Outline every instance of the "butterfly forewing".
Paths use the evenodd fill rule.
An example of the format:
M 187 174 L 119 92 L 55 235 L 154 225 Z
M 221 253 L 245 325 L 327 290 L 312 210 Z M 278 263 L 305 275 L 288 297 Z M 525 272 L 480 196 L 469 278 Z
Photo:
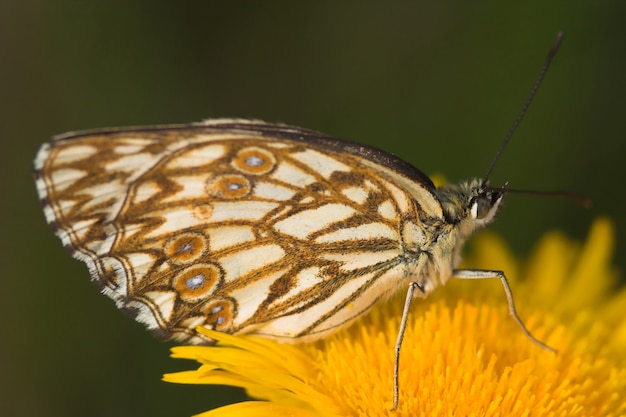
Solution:
M 288 341 L 311 340 L 341 328 L 399 287 L 419 270 L 428 275 L 426 253 L 430 233 L 444 218 L 430 179 L 410 165 L 382 151 L 327 137 L 323 134 L 294 127 L 253 122 L 218 120 L 200 124 L 87 132 L 67 135 L 42 146 L 35 162 L 37 185 L 47 219 L 74 257 L 87 263 L 93 279 L 111 299 L 161 336 L 195 342 L 205 342 L 194 330 L 197 325 L 231 333 L 253 333 Z

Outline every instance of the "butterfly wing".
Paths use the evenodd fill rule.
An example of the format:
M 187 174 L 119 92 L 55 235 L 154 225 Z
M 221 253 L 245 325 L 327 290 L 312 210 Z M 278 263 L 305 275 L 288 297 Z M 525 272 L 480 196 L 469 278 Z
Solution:
M 87 263 L 93 280 L 121 307 L 163 338 L 174 338 L 194 343 L 208 341 L 194 331 L 198 325 L 230 333 L 253 333 L 290 342 L 317 339 L 349 323 L 398 286 L 425 257 L 416 246 L 423 237 L 424 221 L 442 220 L 441 208 L 429 179 L 411 165 L 380 150 L 332 138 L 316 132 L 288 126 L 249 121 L 220 119 L 196 124 L 71 133 L 42 146 L 35 160 L 36 183 L 48 222 L 74 257 Z

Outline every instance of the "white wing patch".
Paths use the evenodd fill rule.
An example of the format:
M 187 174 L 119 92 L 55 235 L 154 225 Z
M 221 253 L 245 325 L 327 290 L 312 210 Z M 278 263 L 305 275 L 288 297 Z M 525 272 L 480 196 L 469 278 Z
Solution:
M 355 209 L 343 204 L 327 204 L 312 209 L 299 212 L 286 219 L 275 223 L 274 228 L 278 231 L 284 234 L 293 236 L 301 239 L 305 239 L 311 234 L 327 227 L 332 224 L 346 219 L 355 213 Z
M 226 248 L 256 241 L 255 240 L 255 236 L 251 226 L 222 226 L 207 229 L 206 232 L 210 238 L 210 249 L 213 251 L 220 251 Z
M 277 245 L 264 245 L 243 250 L 220 258 L 219 262 L 225 272 L 225 280 L 230 281 L 249 274 L 254 271 L 261 269 L 279 261 L 284 257 L 285 253 L 281 246 Z
M 272 175 L 271 178 L 299 188 L 303 188 L 317 181 L 314 176 L 307 173 L 297 168 L 291 164 L 287 162 L 279 165 Z
M 336 254 L 338 253 L 323 253 L 319 256 L 323 259 L 331 260 L 341 262 L 341 269 L 346 272 L 350 272 L 358 269 L 367 268 L 373 265 L 388 263 L 402 254 L 400 248 L 397 250 L 393 250 L 370 252 L 351 252 Z
M 135 204 L 141 203 L 145 201 L 155 197 L 158 193 L 162 191 L 159 185 L 154 181 L 146 181 L 139 183 L 135 188 L 134 186 L 132 197 Z
M 51 183 L 55 185 L 56 191 L 62 191 L 74 184 L 85 176 L 85 172 L 81 170 L 75 169 L 59 169 L 58 171 L 54 171 L 51 177 Z
M 262 199 L 268 199 L 280 201 L 286 201 L 292 198 L 296 193 L 294 189 L 275 184 L 268 182 L 260 181 L 255 184 L 254 193 L 255 197 Z
M 164 167 L 168 169 L 180 169 L 189 170 L 195 168 L 209 165 L 225 155 L 227 148 L 222 145 L 209 144 L 204 146 L 198 147 L 185 152 L 180 153 L 174 157 L 168 160 L 168 162 Z
M 242 220 L 259 221 L 271 211 L 277 208 L 279 204 L 274 202 L 252 201 L 248 201 L 246 202 L 218 202 L 213 204 L 213 210 L 209 220 L 214 223 Z
M 300 162 L 305 164 L 315 172 L 316 172 L 323 176 L 324 178 L 329 179 L 332 174 L 337 171 L 347 172 L 351 171 L 351 168 L 337 160 L 314 150 L 309 149 L 305 151 L 294 154 L 295 158 Z
M 342 228 L 330 233 L 320 236 L 314 240 L 318 243 L 330 243 L 340 241 L 349 241 L 363 239 L 388 239 L 398 241 L 399 237 L 398 233 L 384 223 L 369 223 L 350 228 Z
M 177 294 L 173 291 L 152 291 L 144 294 L 144 297 L 150 299 L 158 308 L 164 321 L 167 321 L 171 318 L 173 311 Z
M 93 146 L 82 145 L 74 147 L 69 147 L 65 148 L 58 152 L 55 158 L 55 163 L 60 165 L 62 164 L 66 164 L 83 160 L 90 158 L 98 152 L 98 148 Z

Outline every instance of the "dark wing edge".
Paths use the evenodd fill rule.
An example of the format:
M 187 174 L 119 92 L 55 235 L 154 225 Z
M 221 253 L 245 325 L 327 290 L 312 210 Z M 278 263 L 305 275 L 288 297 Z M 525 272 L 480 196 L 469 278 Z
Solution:
M 51 144 L 87 136 L 96 135 L 118 134 L 126 132 L 133 133 L 148 133 L 164 131 L 196 131 L 200 133 L 204 130 L 211 129 L 237 131 L 256 136 L 281 138 L 316 144 L 325 148 L 357 155 L 373 162 L 387 167 L 398 173 L 424 185 L 429 190 L 434 191 L 435 187 L 430 178 L 416 167 L 402 159 L 392 154 L 372 146 L 362 144 L 349 140 L 334 137 L 317 131 L 290 125 L 278 123 L 269 123 L 253 119 L 217 118 L 189 124 L 178 124 L 107 128 L 70 132 L 53 137 Z M 35 175 L 36 179 L 41 167 L 35 166 Z M 39 152 L 35 162 L 39 161 L 44 145 Z

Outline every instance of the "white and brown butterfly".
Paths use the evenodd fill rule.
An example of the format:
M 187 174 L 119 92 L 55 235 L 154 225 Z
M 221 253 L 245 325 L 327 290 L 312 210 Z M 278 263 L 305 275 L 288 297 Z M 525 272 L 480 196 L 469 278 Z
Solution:
M 543 348 L 555 351 L 531 336 L 517 315 L 508 282 L 501 271 L 456 269 L 464 242 L 476 230 L 492 222 L 506 189 L 489 187 L 487 179 L 495 161 L 529 105 L 561 41 L 559 33 L 528 100 L 484 178 L 436 188 L 427 176 L 405 161 L 381 150 L 294 126 L 235 119 L 216 119 L 194 124 L 108 129 L 65 134 L 42 146 L 34 162 L 36 183 L 47 221 L 74 257 L 87 263 L 93 280 L 119 306 L 163 339 L 175 339 L 190 343 L 212 342 L 195 330 L 200 326 L 232 334 L 253 334 L 291 343 L 316 340 L 346 326 L 397 291 L 409 288 L 395 350 L 394 409 L 398 403 L 399 352 L 412 296 L 426 296 L 453 276 L 468 279 L 499 278 L 503 284 L 512 316 L 531 340 Z
M 87 262 L 92 278 L 106 295 L 163 339 L 176 339 L 190 343 L 212 343 L 195 329 L 199 326 L 234 334 L 253 334 L 287 342 L 313 341 L 346 326 L 397 291 L 409 288 L 396 347 L 394 375 L 394 409 L 398 404 L 399 353 L 412 295 L 426 296 L 453 275 L 462 278 L 501 278 L 513 317 L 534 343 L 551 350 L 533 337 L 517 316 L 507 280 L 501 271 L 455 270 L 463 243 L 475 230 L 491 222 L 502 200 L 504 189 L 491 189 L 482 178 L 437 189 L 420 170 L 384 151 L 296 127 L 252 121 L 219 119 L 195 124 L 129 128 L 70 133 L 41 146 L 34 163 L 37 187 L 48 223 L 76 259 Z
M 453 276 L 463 242 L 476 229 L 492 221 L 503 194 L 488 188 L 480 179 L 436 189 L 428 177 L 408 163 L 380 150 L 296 127 L 252 121 L 219 119 L 195 124 L 104 130 L 67 134 L 43 145 L 34 161 L 37 186 L 47 220 L 74 257 L 87 263 L 92 277 L 105 294 L 162 338 L 195 343 L 208 341 L 194 330 L 198 325 L 233 334 L 250 333 L 289 342 L 307 341 L 328 335 L 352 322 L 381 300 L 415 282 L 423 297 Z

